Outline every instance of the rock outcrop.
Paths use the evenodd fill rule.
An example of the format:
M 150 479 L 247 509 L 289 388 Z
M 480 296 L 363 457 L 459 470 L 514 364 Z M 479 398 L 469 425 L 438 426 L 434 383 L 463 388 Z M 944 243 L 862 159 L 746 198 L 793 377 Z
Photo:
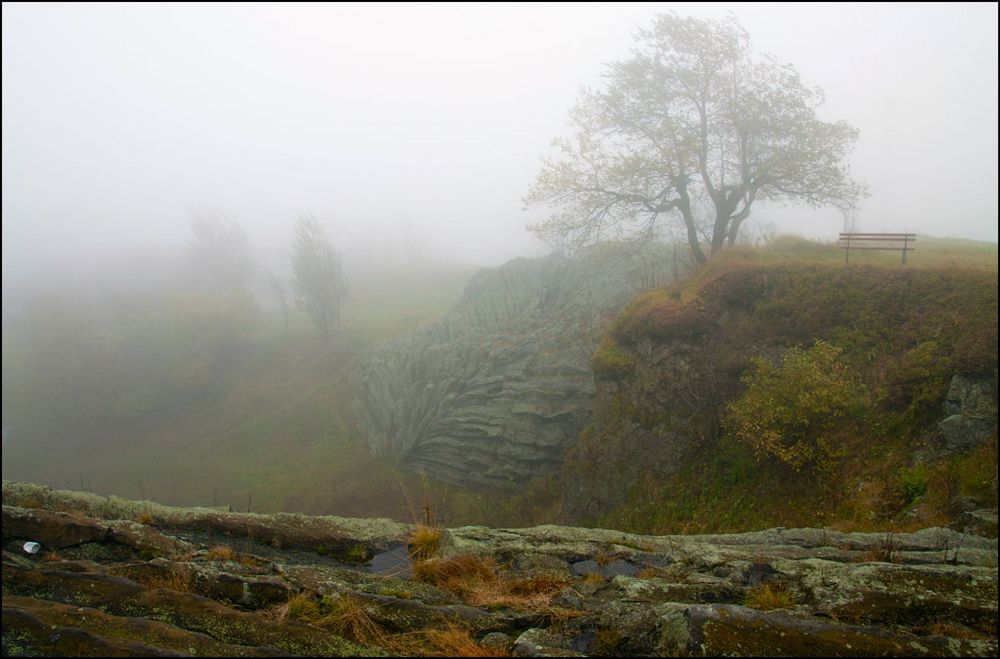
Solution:
M 357 371 L 359 397 L 354 407 L 374 453 L 392 456 L 405 465 L 453 483 L 502 487 L 519 483 L 558 465 L 563 448 L 574 440 L 589 419 L 595 388 L 589 360 L 605 322 L 640 289 L 663 281 L 669 261 L 660 247 L 606 246 L 572 258 L 556 255 L 535 259 L 518 259 L 475 276 L 456 305 L 438 322 L 369 352 Z
M 988 441 L 992 436 L 997 423 L 997 397 L 992 378 L 957 375 L 952 378 L 945 401 L 944 408 L 947 415 L 938 425 L 942 438 L 944 449 L 948 451 L 961 451 Z
M 607 530 L 549 526 L 521 529 L 470 527 L 442 530 L 436 556 L 420 562 L 404 554 L 395 564 L 377 558 L 407 545 L 413 528 L 387 521 L 244 514 L 181 509 L 51 490 L 26 484 L 3 483 L 3 655 L 92 656 L 377 656 L 381 655 L 574 656 L 995 656 L 997 651 L 997 541 L 936 528 L 903 535 L 844 533 L 821 529 L 773 529 L 754 533 L 692 536 L 642 536 Z M 52 544 L 33 556 L 21 551 L 23 541 L 42 538 Z M 122 531 L 142 526 L 142 544 Z M 144 521 L 119 518 L 134 513 Z

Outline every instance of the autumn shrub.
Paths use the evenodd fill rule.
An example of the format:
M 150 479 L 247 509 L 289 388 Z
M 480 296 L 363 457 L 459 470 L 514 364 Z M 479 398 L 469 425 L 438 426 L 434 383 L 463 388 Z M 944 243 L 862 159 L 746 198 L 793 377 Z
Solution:
M 717 307 L 730 309 L 737 308 L 752 310 L 757 302 L 767 290 L 769 278 L 767 270 L 743 261 L 733 261 L 707 273 L 700 282 L 698 296 Z
M 796 471 L 815 463 L 827 463 L 837 455 L 835 435 L 842 430 L 843 423 L 853 420 L 863 412 L 867 402 L 866 388 L 839 358 L 840 350 L 823 341 L 817 341 L 811 349 L 792 348 L 785 352 L 779 365 L 762 358 L 753 358 L 751 370 L 741 379 L 746 386 L 745 393 L 728 406 L 725 421 L 726 428 L 734 439 L 751 447 L 758 456 L 771 456 Z
M 681 338 L 691 338 L 707 333 L 713 326 L 713 316 L 700 300 L 696 300 L 683 304 L 673 300 L 669 300 L 648 306 L 638 318 L 646 335 L 660 339 Z
M 940 416 L 943 399 L 947 392 L 953 369 L 949 359 L 937 341 L 929 340 L 921 342 L 898 358 L 889 378 L 882 396 L 882 402 L 892 409 L 904 411 L 910 419 L 917 420 L 931 419 L 936 416 Z
M 679 338 L 691 338 L 705 334 L 712 329 L 714 317 L 709 308 L 698 298 L 687 301 L 674 297 L 674 289 L 662 288 L 648 291 L 634 298 L 618 317 L 611 329 L 611 334 L 620 341 L 629 343 L 643 337 L 660 339 Z
M 920 464 L 910 468 L 903 468 L 900 473 L 899 478 L 900 485 L 905 501 L 909 503 L 926 494 L 929 475 L 926 465 Z
M 621 346 L 609 335 L 604 338 L 592 357 L 592 367 L 596 377 L 619 380 L 628 377 L 634 372 L 636 361 L 632 355 L 620 347 Z

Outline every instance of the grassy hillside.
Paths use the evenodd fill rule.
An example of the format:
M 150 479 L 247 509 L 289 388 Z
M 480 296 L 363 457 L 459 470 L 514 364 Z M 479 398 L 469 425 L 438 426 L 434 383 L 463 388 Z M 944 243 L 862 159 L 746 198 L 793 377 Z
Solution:
M 990 383 L 995 401 L 997 370 L 997 303 L 996 246 L 920 239 L 923 250 L 906 268 L 887 263 L 887 253 L 864 255 L 868 263 L 844 265 L 835 247 L 784 238 L 765 250 L 732 250 L 683 284 L 642 293 L 622 312 L 594 358 L 595 373 L 611 385 L 604 388 L 609 417 L 598 421 L 571 452 L 565 478 L 574 483 L 626 478 L 629 495 L 589 522 L 634 531 L 662 533 L 746 530 L 756 528 L 826 524 L 859 529 L 898 529 L 950 523 L 969 507 L 996 507 L 996 419 L 991 440 L 970 451 L 945 453 L 936 449 L 936 424 L 945 416 L 943 402 L 953 375 L 962 374 Z M 635 438 L 658 432 L 665 437 L 677 429 L 676 409 L 658 408 L 647 389 L 677 387 L 647 357 L 663 349 L 681 350 L 693 371 L 712 374 L 711 386 L 692 380 L 686 385 L 701 398 L 696 411 L 707 419 L 679 471 L 632 468 L 630 462 L 654 463 L 656 448 Z M 773 429 L 785 459 L 754 446 Z M 800 365 L 816 358 L 818 338 L 830 347 L 825 362 L 810 371 Z M 793 449 L 805 450 L 810 457 L 794 465 Z M 631 455 L 627 463 L 617 463 L 612 455 Z M 801 437 L 801 446 L 791 447 L 793 437 Z

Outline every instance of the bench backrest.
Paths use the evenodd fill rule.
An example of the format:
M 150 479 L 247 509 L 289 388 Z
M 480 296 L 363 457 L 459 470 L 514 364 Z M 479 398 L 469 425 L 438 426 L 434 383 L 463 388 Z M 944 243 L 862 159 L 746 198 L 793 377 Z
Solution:
M 848 263 L 850 250 L 889 250 L 902 252 L 902 263 L 906 264 L 906 257 L 908 252 L 915 250 L 916 234 L 912 233 L 877 233 L 843 232 L 839 233 L 838 247 L 847 250 L 845 257 Z
M 861 249 L 904 250 L 915 250 L 916 234 L 910 233 L 848 233 L 842 232 L 839 236 L 838 245 L 842 248 Z

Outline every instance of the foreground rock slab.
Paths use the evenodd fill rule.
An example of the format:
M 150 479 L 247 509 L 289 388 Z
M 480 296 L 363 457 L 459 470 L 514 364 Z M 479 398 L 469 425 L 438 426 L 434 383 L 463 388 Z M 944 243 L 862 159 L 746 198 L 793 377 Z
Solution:
M 905 534 L 861 534 L 819 529 L 772 529 L 753 533 L 692 536 L 639 536 L 610 530 L 549 526 L 522 529 L 442 528 L 436 554 L 429 562 L 410 560 L 404 550 L 414 528 L 386 520 L 354 520 L 286 515 L 245 515 L 207 509 L 184 509 L 49 489 L 22 483 L 3 483 L 3 654 L 11 656 L 351 656 L 487 654 L 491 656 L 997 656 L 997 541 L 938 528 Z M 374 569 L 390 554 L 408 564 L 390 573 Z M 42 543 L 42 551 L 29 555 L 20 548 L 28 539 Z

